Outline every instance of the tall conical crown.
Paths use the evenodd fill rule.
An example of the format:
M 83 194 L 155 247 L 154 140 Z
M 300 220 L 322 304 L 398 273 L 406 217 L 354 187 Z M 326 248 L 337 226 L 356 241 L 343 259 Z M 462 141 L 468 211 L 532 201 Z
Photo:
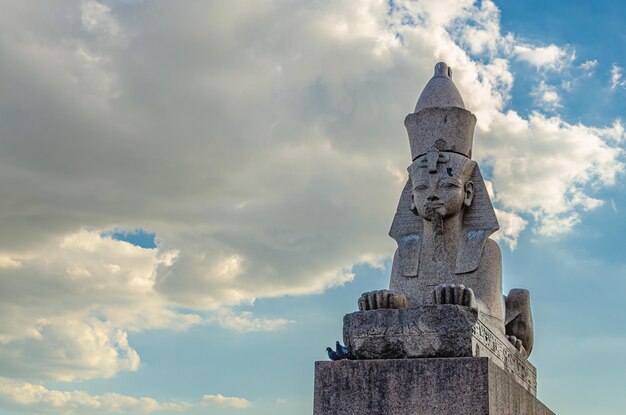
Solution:
M 419 98 L 414 113 L 408 115 L 405 119 L 405 124 L 409 137 L 413 161 L 433 149 L 458 153 L 471 158 L 471 152 L 473 141 L 473 134 L 476 121 L 475 116 L 465 109 L 462 98 L 451 78 L 451 70 L 444 62 L 440 62 L 435 65 L 434 77 L 427 83 Z
M 416 113 L 425 108 L 432 108 L 437 107 L 441 108 L 456 107 L 465 109 L 464 103 L 459 92 L 451 78 L 452 74 L 451 68 L 444 62 L 440 62 L 435 65 L 434 71 L 434 75 L 426 85 L 420 95 L 414 111 Z

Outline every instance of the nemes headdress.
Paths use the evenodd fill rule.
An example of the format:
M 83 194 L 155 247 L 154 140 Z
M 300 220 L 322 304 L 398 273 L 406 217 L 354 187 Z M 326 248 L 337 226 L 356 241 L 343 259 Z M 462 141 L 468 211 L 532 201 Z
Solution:
M 444 62 L 438 62 L 435 67 L 434 75 L 425 87 L 418 100 L 414 113 L 407 115 L 404 122 L 408 133 L 413 164 L 429 168 L 449 159 L 449 154 L 454 153 L 471 159 L 473 139 L 476 117 L 470 112 L 466 110 L 461 96 L 451 78 L 451 70 Z M 499 228 L 493 207 L 489 198 L 486 185 L 477 165 L 469 178 L 474 184 L 474 197 L 471 205 L 467 207 L 464 213 L 462 235 L 456 260 L 455 273 L 459 274 L 472 272 L 478 268 L 484 245 L 488 237 Z M 411 209 L 412 193 L 410 178 L 404 187 L 390 231 L 390 235 L 398 244 L 399 265 L 401 274 L 406 277 L 417 277 L 419 270 L 419 262 L 423 225 L 423 219 L 415 215 Z

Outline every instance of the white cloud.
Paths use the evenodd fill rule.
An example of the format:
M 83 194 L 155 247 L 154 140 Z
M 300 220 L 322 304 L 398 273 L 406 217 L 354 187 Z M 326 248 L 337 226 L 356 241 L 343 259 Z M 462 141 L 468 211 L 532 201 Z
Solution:
M 113 238 L 95 230 L 83 230 L 37 247 L 37 255 L 30 253 L 16 253 L 0 255 L 5 266 L 0 268 L 0 344 L 0 376 L 23 376 L 64 381 L 111 377 L 121 371 L 133 371 L 139 369 L 140 357 L 128 342 L 127 332 L 163 327 L 181 330 L 195 324 L 215 323 L 229 329 L 240 331 L 274 331 L 280 329 L 293 322 L 284 318 L 270 319 L 257 317 L 248 312 L 237 314 L 227 310 L 220 310 L 214 318 L 207 319 L 193 313 L 178 313 L 176 309 L 190 305 L 158 291 L 157 281 L 162 274 L 167 275 L 179 253 L 160 249 L 144 249 Z M 207 286 L 208 293 L 198 293 L 199 297 L 209 297 L 222 286 L 226 293 L 239 265 L 237 257 L 228 257 L 215 264 L 213 288 Z
M 598 66 L 598 61 L 596 59 L 590 60 L 584 62 L 577 66 L 584 72 L 583 77 L 587 78 L 591 78 L 594 74 L 596 69 Z
M 575 213 L 568 213 L 560 215 L 552 214 L 546 214 L 544 218 L 540 223 L 538 230 L 539 233 L 546 236 L 553 236 L 563 234 L 569 232 L 574 226 L 580 222 L 580 214 L 573 212 Z
M 0 376 L 16 375 L 65 381 L 112 376 L 123 370 L 137 370 L 141 359 L 127 341 L 127 331 L 155 327 L 186 326 L 202 321 L 198 316 L 177 314 L 168 308 L 168 302 L 154 291 L 155 271 L 160 267 L 166 267 L 171 253 L 152 249 L 143 249 L 124 242 L 101 236 L 98 232 L 84 230 L 46 243 L 34 245 L 32 251 L 3 255 L 11 266 L 0 268 L 0 362 Z
M 42 317 L 31 327 L 20 327 L 31 332 L 27 336 L 4 342 L 0 350 L 0 359 L 3 363 L 0 373 L 5 376 L 25 376 L 63 381 L 72 381 L 77 379 L 104 378 L 110 377 L 121 371 L 132 371 L 139 367 L 140 359 L 137 353 L 128 343 L 127 332 L 113 328 L 110 323 L 103 323 L 94 318 L 83 317 L 82 319 L 56 319 L 52 320 Z M 21 310 L 27 314 L 29 310 Z
M 512 251 L 516 248 L 519 236 L 529 223 L 517 214 L 499 209 L 495 209 L 500 227 L 499 231 L 492 236 L 496 241 L 500 241 L 506 244 Z
M 114 393 L 95 395 L 80 391 L 65 391 L 49 389 L 40 384 L 35 384 L 8 378 L 0 377 L 0 404 L 5 408 L 9 408 L 19 412 L 68 414 L 79 415 L 120 413 L 137 414 L 144 414 L 162 412 L 183 412 L 195 408 L 203 408 L 209 406 L 216 406 L 225 408 L 246 409 L 252 407 L 252 402 L 244 398 L 225 396 L 221 394 L 211 394 L 203 395 L 200 401 L 192 403 L 188 402 L 161 402 L 149 397 L 136 397 Z
M 596 60 L 588 60 L 579 65 L 579 69 L 580 68 L 586 71 L 592 71 L 597 67 L 598 61 Z
M 18 381 L 6 378 L 0 378 L 0 402 L 4 406 L 20 412 L 70 414 L 95 414 L 124 413 L 141 414 L 165 411 L 183 411 L 193 406 L 187 403 L 163 403 L 151 398 L 145 397 L 138 398 L 114 393 L 109 393 L 101 395 L 93 395 L 80 391 L 67 391 L 51 390 L 41 385 Z
M 16 269 L 21 267 L 22 263 L 14 258 L 13 258 L 8 254 L 2 254 L 4 255 L 0 255 L 0 268 L 12 268 Z
M 223 327 L 242 332 L 261 331 L 275 331 L 283 328 L 287 325 L 295 322 L 296 321 L 281 318 L 279 319 L 272 319 L 258 318 L 249 312 L 244 312 L 236 315 L 231 312 L 228 311 L 219 313 L 218 322 Z
M 560 97 L 555 86 L 546 84 L 544 80 L 541 80 L 539 84 L 531 90 L 531 94 L 535 99 L 537 106 L 544 109 L 548 110 L 553 111 L 561 107 L 560 101 Z
M 118 22 L 111 14 L 111 9 L 110 7 L 95 0 L 87 0 L 82 2 L 81 7 L 81 23 L 83 28 L 87 31 L 101 33 L 110 37 L 114 37 L 120 33 L 120 27 Z
M 611 186 L 624 170 L 623 151 L 618 147 L 611 146 L 611 141 L 619 135 L 623 136 L 621 124 L 617 123 L 613 127 L 593 128 L 578 124 L 568 124 L 557 116 L 549 117 L 535 112 L 527 119 L 523 119 L 516 112 L 510 111 L 497 117 L 490 131 L 481 132 L 480 153 L 484 162 L 493 168 L 493 184 L 496 190 L 496 201 L 510 212 L 530 214 L 537 223 L 537 231 L 545 235 L 569 231 L 579 220 L 578 212 L 598 207 L 602 202 L 588 195 L 585 189 Z
M 571 91 L 573 86 L 573 81 L 569 80 L 563 80 L 561 83 L 561 88 L 566 91 Z
M 623 73 L 622 75 L 623 68 L 615 64 L 613 64 L 611 68 L 611 83 L 610 87 L 612 91 L 618 88 L 622 88 L 626 87 L 626 80 L 623 79 Z
M 493 169 L 492 183 L 502 225 L 500 238 L 512 248 L 524 227 L 548 234 L 572 228 L 582 211 L 598 206 L 593 190 L 611 185 L 622 170 L 623 127 L 618 122 L 610 127 L 592 127 L 534 113 L 526 118 L 505 109 L 515 81 L 510 62 L 518 58 L 545 70 L 559 70 L 570 64 L 574 54 L 568 47 L 538 47 L 501 33 L 498 10 L 492 2 L 452 1 L 396 2 L 392 11 L 383 0 L 344 2 L 248 2 L 235 8 L 229 3 L 132 2 L 106 5 L 92 1 L 67 6 L 60 20 L 53 4 L 8 3 L 0 16 L 3 89 L 0 99 L 0 181 L 4 199 L 0 239 L 0 366 L 8 373 L 39 379 L 88 379 L 139 368 L 140 360 L 125 334 L 157 327 L 174 329 L 212 322 L 237 330 L 275 330 L 291 322 L 284 318 L 270 319 L 231 310 L 260 298 L 316 293 L 354 279 L 353 264 L 365 262 L 375 266 L 395 249 L 393 241 L 386 236 L 410 157 L 401 119 L 412 109 L 437 60 L 447 61 L 468 108 L 478 116 L 474 156 Z M 101 235 L 106 230 L 139 228 L 157 233 L 159 248 L 143 249 Z
M 505 44 L 509 39 L 500 37 L 500 25 L 499 27 L 500 12 L 496 5 L 492 2 L 482 2 L 479 6 L 475 6 L 470 2 L 456 2 L 456 4 L 464 5 L 466 9 L 466 17 L 472 16 L 473 24 L 469 25 L 464 25 L 456 29 L 459 31 L 457 41 L 467 45 L 471 53 L 476 54 L 482 54 L 486 52 L 494 56 L 502 46 L 503 40 Z M 456 10 L 455 14 L 458 19 L 460 13 Z
M 517 59 L 524 61 L 534 66 L 538 69 L 547 70 L 559 71 L 570 64 L 575 58 L 575 51 L 552 44 L 542 47 L 522 43 L 513 46 L 513 52 Z
M 221 407 L 240 409 L 246 409 L 252 407 L 252 403 L 248 400 L 243 398 L 235 397 L 227 397 L 220 394 L 215 394 L 211 395 L 204 395 L 202 398 L 202 402 L 206 404 L 214 404 Z

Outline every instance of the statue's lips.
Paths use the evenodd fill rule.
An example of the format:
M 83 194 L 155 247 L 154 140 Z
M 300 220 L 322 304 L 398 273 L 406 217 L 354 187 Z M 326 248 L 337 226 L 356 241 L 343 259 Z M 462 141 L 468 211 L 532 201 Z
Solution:
M 425 205 L 425 208 L 428 209 L 437 209 L 444 206 L 444 203 L 442 202 L 437 202 L 435 203 L 430 203 Z

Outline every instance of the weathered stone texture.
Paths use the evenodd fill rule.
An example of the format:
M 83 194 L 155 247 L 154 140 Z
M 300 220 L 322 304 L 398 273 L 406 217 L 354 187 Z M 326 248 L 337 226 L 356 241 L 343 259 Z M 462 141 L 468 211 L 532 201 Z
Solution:
M 452 107 L 465 108 L 463 100 L 458 90 L 452 81 L 452 70 L 444 62 L 440 62 L 435 65 L 433 78 L 429 81 L 420 95 L 414 111 L 416 113 L 425 108 L 439 107 L 442 108 Z
M 356 359 L 390 359 L 446 357 L 490 357 L 493 362 L 512 376 L 518 383 L 532 394 L 536 394 L 537 381 L 535 368 L 507 339 L 503 333 L 494 329 L 487 316 L 471 308 L 453 305 L 431 305 L 421 307 L 402 309 L 385 309 L 355 312 L 344 316 L 344 343 Z
M 472 329 L 478 322 L 478 310 L 466 307 L 453 305 L 434 305 L 413 308 L 397 309 L 385 309 L 355 312 L 345 315 L 343 332 L 345 345 L 356 359 L 377 359 L 431 357 L 473 357 Z
M 348 360 L 332 362 L 316 362 L 315 372 L 314 415 L 523 415 L 554 415 L 551 411 L 542 404 L 511 377 L 487 358 L 475 358 L 390 359 L 384 360 Z

